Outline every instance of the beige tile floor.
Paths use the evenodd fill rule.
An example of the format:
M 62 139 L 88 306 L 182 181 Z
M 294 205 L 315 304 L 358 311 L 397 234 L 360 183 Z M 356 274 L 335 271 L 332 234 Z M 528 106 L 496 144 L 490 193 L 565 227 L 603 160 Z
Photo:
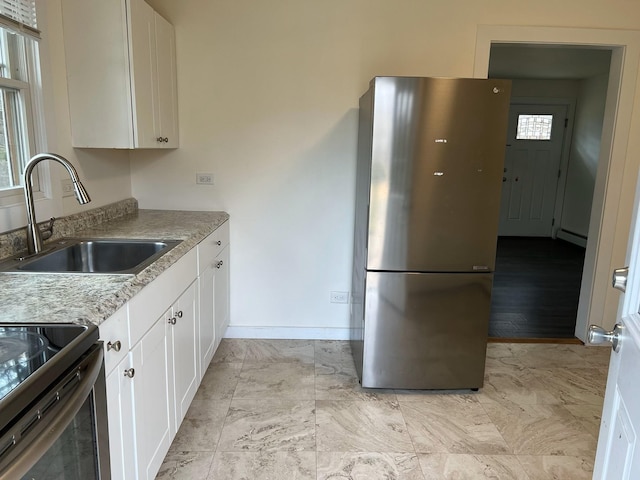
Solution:
M 610 349 L 574 345 L 528 344 L 489 344 L 485 384 L 479 392 L 427 392 L 360 389 L 347 342 L 291 340 L 223 340 L 162 466 L 157 479 L 222 480 L 392 480 L 489 479 L 567 480 L 591 478 Z

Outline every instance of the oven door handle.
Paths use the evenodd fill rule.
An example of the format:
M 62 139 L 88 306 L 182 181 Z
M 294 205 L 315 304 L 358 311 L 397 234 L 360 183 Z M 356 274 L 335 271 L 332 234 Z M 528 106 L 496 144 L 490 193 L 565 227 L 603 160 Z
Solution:
M 70 395 L 64 398 L 64 402 L 60 409 L 49 417 L 43 419 L 46 423 L 28 434 L 21 440 L 21 444 L 25 443 L 29 445 L 7 464 L 1 467 L 0 478 L 22 478 L 38 461 L 57 440 L 80 410 L 92 391 L 102 368 L 103 360 L 103 348 L 95 348 L 93 352 L 86 357 L 78 368 L 85 371 L 83 377 Z

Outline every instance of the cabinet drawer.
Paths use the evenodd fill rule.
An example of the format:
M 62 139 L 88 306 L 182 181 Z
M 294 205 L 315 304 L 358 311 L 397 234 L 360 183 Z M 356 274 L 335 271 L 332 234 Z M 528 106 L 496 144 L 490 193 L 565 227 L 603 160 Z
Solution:
M 105 367 L 105 373 L 108 375 L 119 362 L 126 356 L 130 349 L 129 336 L 128 313 L 126 304 L 118 310 L 111 316 L 99 325 L 99 329 L 100 339 L 104 342 L 105 357 L 104 355 Z
M 218 255 L 229 243 L 229 221 L 226 221 L 221 225 L 201 242 L 198 245 L 198 274 L 201 274 L 214 260 Z

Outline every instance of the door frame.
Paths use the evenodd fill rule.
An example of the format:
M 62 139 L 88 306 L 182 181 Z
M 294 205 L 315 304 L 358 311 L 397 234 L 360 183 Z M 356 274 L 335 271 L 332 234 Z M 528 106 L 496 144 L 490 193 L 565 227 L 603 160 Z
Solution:
M 556 238 L 560 230 L 562 212 L 566 183 L 567 173 L 571 148 L 574 123 L 576 102 L 573 98 L 549 97 L 512 97 L 510 103 L 510 110 L 512 105 L 559 106 L 565 106 L 568 123 L 564 131 L 559 169 L 561 173 L 558 179 L 554 208 L 554 215 L 555 223 L 552 227 L 552 238 Z
M 615 322 L 620 299 L 609 286 L 610 271 L 624 262 L 634 203 L 636 183 L 640 166 L 640 143 L 631 137 L 632 125 L 640 129 L 640 87 L 638 83 L 638 67 L 640 63 L 640 31 L 579 28 L 478 25 L 474 69 L 474 78 L 488 78 L 490 52 L 492 43 L 514 43 L 553 46 L 571 46 L 606 49 L 611 51 L 611 63 L 603 123 L 603 131 L 592 206 L 578 310 L 575 335 L 585 342 L 589 323 L 600 324 L 606 328 L 611 328 Z

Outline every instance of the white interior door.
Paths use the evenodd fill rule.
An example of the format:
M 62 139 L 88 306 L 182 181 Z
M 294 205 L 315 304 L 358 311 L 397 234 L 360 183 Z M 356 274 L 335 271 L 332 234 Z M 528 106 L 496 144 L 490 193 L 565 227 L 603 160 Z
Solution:
M 502 189 L 499 236 L 551 236 L 558 183 L 559 172 L 565 128 L 566 105 L 540 105 L 510 104 L 509 122 Z
M 638 370 L 640 362 L 640 224 L 638 203 L 640 197 L 637 192 L 632 232 L 628 248 L 627 259 L 629 263 L 629 272 L 622 304 L 618 314 L 617 323 L 620 327 L 620 331 L 616 336 L 620 346 L 612 351 L 601 423 L 593 478 L 597 480 L 631 480 L 640 479 L 640 443 L 638 439 L 640 432 L 640 378 Z

